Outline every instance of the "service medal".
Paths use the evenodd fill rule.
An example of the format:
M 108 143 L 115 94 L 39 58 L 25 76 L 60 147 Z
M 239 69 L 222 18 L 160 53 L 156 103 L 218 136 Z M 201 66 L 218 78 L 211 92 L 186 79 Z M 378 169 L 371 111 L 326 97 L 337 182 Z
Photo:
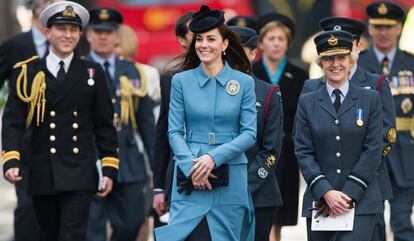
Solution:
M 239 82 L 236 80 L 229 80 L 231 81 L 227 82 L 226 89 L 228 94 L 232 95 L 233 96 L 237 94 L 239 92 L 240 88 Z
M 356 122 L 357 126 L 362 127 L 364 125 L 363 118 L 363 112 L 362 108 L 357 108 L 356 115 Z
M 95 74 L 95 69 L 93 68 L 87 68 L 87 70 L 89 78 L 87 81 L 87 82 L 89 86 L 93 86 L 95 83 L 94 79 L 93 78 Z

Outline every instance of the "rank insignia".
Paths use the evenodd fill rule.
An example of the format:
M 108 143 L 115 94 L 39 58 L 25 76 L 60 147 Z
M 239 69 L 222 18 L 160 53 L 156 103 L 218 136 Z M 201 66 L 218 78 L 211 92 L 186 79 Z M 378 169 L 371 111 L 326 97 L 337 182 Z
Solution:
M 410 98 L 405 98 L 401 103 L 401 110 L 402 110 L 404 114 L 406 114 L 412 110 L 413 104 Z
M 95 69 L 93 68 L 87 68 L 88 75 L 89 77 L 87 81 L 87 82 L 89 86 L 93 86 L 95 83 L 94 79 L 93 78 L 95 74 Z
M 357 126 L 362 127 L 364 125 L 363 118 L 363 109 L 361 108 L 357 108 L 356 113 L 356 122 Z
M 239 91 L 240 90 L 240 86 L 237 80 L 231 80 L 227 83 L 226 87 L 227 93 L 233 96 L 236 95 Z
M 267 177 L 269 173 L 264 167 L 260 167 L 257 172 L 259 177 L 263 179 L 265 179 Z
M 390 128 L 387 133 L 387 139 L 391 144 L 392 142 L 392 144 L 396 142 L 397 134 L 396 129 L 394 128 Z
M 266 160 L 265 165 L 270 168 L 276 164 L 276 160 L 277 160 L 275 155 L 273 154 L 269 154 L 271 155 L 268 155 Z

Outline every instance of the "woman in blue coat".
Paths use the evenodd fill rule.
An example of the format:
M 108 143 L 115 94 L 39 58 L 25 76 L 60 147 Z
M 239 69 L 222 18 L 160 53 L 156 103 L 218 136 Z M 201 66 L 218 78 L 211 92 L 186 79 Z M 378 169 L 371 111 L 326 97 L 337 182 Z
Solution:
M 308 241 L 336 241 L 371 240 L 374 228 L 376 214 L 383 212 L 381 196 L 375 173 L 380 163 L 382 148 L 382 123 L 380 98 L 377 91 L 354 86 L 349 80 L 349 72 L 356 59 L 351 53 L 352 45 L 352 35 L 344 30 L 322 32 L 315 39 L 319 56 L 318 62 L 324 73 L 326 85 L 314 91 L 301 95 L 296 116 L 294 143 L 299 166 L 304 178 L 308 185 L 303 198 L 302 216 L 307 218 Z M 346 214 L 355 206 L 354 222 L 352 231 L 312 231 L 311 226 L 311 210 L 313 202 L 318 202 L 317 209 L 326 215 L 334 217 Z
M 178 69 L 182 71 L 174 76 L 172 82 L 168 136 L 174 155 L 175 163 L 169 225 L 155 229 L 156 241 L 223 241 L 254 241 L 254 217 L 252 201 L 247 182 L 247 159 L 244 152 L 256 142 L 256 115 L 254 87 L 254 81 L 250 75 L 250 64 L 236 35 L 224 25 L 224 12 L 217 10 L 211 10 L 204 5 L 194 16 L 188 27 L 195 35 L 190 47 Z

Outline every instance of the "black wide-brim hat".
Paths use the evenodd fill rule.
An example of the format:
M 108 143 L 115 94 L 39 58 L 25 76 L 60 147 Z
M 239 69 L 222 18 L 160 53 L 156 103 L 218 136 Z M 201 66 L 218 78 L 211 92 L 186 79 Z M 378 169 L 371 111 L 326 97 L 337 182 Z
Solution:
M 247 27 L 256 31 L 257 31 L 257 23 L 256 19 L 250 16 L 236 16 L 230 19 L 226 22 L 227 26 L 234 26 L 243 27 Z
M 54 24 L 73 24 L 78 26 L 82 28 L 87 25 L 90 17 L 89 12 L 81 5 L 77 3 L 70 1 L 61 1 L 52 4 L 45 8 L 40 15 L 39 20 L 42 25 L 49 28 Z
M 89 10 L 90 16 L 90 20 L 88 26 L 88 28 L 98 30 L 114 30 L 118 29 L 119 25 L 123 22 L 123 18 L 122 14 L 118 11 L 112 8 L 106 7 L 97 7 Z
M 257 40 L 258 38 L 257 33 L 256 31 L 252 29 L 247 27 L 229 26 L 230 29 L 234 32 L 240 37 L 242 46 L 245 47 L 245 46 L 248 47 L 256 48 L 257 44 Z
M 324 31 L 341 30 L 351 33 L 354 37 L 359 37 L 366 31 L 367 27 L 363 22 L 354 19 L 342 17 L 329 17 L 322 19 L 319 23 L 320 26 Z
M 190 22 L 188 27 L 190 31 L 197 34 L 198 33 L 203 33 L 211 30 L 218 27 L 223 24 L 225 20 L 224 16 L 224 12 L 220 10 L 211 10 L 208 6 L 204 5 L 202 5 L 199 11 L 193 14 L 193 16 L 191 22 Z
M 369 17 L 369 22 L 370 24 L 379 25 L 395 25 L 403 21 L 405 16 L 405 12 L 403 8 L 398 5 L 394 3 L 385 1 L 380 1 L 382 2 L 375 2 L 368 5 L 366 9 L 366 12 Z
M 280 22 L 288 28 L 289 28 L 291 32 L 292 38 L 294 38 L 295 34 L 295 25 L 293 21 L 288 17 L 282 14 L 278 13 L 270 13 L 265 15 L 259 16 L 259 17 L 257 21 L 257 30 L 260 34 L 260 30 L 268 23 L 273 21 L 277 21 Z
M 345 31 L 339 30 L 335 30 L 333 31 L 329 31 L 323 32 L 318 35 L 314 38 L 314 42 L 316 45 L 318 55 L 322 57 L 350 54 L 353 45 L 353 41 L 351 33 Z

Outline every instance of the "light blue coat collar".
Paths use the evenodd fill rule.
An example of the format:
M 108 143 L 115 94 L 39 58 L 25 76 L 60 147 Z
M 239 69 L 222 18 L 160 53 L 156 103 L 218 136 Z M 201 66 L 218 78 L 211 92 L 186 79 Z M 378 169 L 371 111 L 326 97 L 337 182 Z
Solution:
M 214 78 L 223 86 L 225 86 L 230 77 L 231 73 L 231 69 L 227 62 L 224 62 L 224 66 L 222 70 L 214 77 L 211 77 L 206 74 L 203 69 L 201 64 L 197 67 L 196 71 L 196 75 L 200 86 L 202 88 L 207 83 L 209 79 Z

